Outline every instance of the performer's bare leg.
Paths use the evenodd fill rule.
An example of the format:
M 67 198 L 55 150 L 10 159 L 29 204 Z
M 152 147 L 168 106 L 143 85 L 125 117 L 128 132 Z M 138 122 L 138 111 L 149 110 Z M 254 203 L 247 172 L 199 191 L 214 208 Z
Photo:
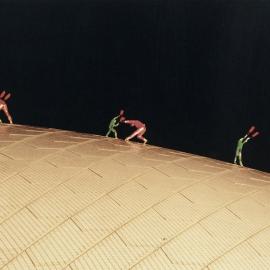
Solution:
M 4 105 L 3 108 L 2 108 L 8 119 L 11 125 L 12 123 L 13 125 L 13 121 L 11 116 L 8 111 L 8 109 L 6 105 Z
M 144 130 L 140 132 L 137 136 L 137 138 L 143 141 L 145 145 L 147 143 L 147 139 L 144 137 L 143 136 L 143 135 L 146 131 L 145 127 Z
M 133 138 L 137 136 L 142 130 L 142 128 L 138 128 L 140 129 L 135 130 L 132 134 L 125 139 L 125 141 L 128 141 Z
M 144 127 L 138 129 L 125 139 L 125 141 L 128 141 L 133 138 L 137 136 L 137 138 L 138 138 L 144 142 L 145 145 L 147 143 L 147 139 L 145 139 L 142 135 L 146 132 L 146 128 Z

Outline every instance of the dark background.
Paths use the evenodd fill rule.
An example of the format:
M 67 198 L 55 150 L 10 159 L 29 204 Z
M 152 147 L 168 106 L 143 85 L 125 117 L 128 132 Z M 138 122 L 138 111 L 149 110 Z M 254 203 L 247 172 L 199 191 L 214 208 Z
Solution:
M 99 134 L 106 134 L 108 122 L 123 108 L 128 119 L 138 119 L 146 123 L 148 129 L 146 136 L 152 144 L 198 154 L 232 162 L 237 141 L 252 124 L 262 133 L 257 138 L 245 145 L 243 152 L 244 162 L 247 166 L 270 172 L 270 162 L 269 158 L 270 142 L 269 111 L 270 89 L 270 1 L 227 0 L 84 0 L 34 0 L 0 0 L 0 89 L 6 89 L 12 93 L 12 98 L 7 102 L 15 123 L 59 128 Z M 130 127 L 121 126 L 118 135 L 123 138 L 131 131 Z M 1 111 L 0 116 L 6 122 L 5 117 Z

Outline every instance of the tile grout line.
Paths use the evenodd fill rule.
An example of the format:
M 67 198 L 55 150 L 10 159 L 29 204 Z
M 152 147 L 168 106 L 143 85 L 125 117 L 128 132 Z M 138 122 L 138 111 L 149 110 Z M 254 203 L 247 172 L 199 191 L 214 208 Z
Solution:
M 92 249 L 104 240 L 109 237 L 118 230 L 122 228 L 137 218 L 143 215 L 144 213 L 153 208 L 162 202 L 167 200 L 171 197 L 180 192 L 194 185 L 208 180 L 214 177 L 213 176 L 213 175 L 209 176 L 208 176 L 196 182 L 181 189 L 175 191 L 165 198 L 155 203 L 151 206 L 145 209 L 139 214 L 131 218 L 126 222 L 103 238 L 95 243 L 93 246 L 88 249 L 72 260 L 62 269 L 64 269 L 74 262 L 75 261 L 80 257 L 87 253 L 88 251 Z M 222 174 L 228 173 L 227 169 L 226 171 L 221 172 L 219 175 Z
M 13 258 L 7 263 L 1 266 L 0 269 L 1 269 L 6 266 L 11 262 L 17 258 L 19 256 L 25 251 L 31 248 L 31 246 L 35 245 L 37 243 L 48 235 L 62 225 L 69 219 L 84 211 L 89 207 L 95 203 L 100 199 L 106 196 L 115 190 L 124 185 L 130 182 L 131 182 L 138 177 L 142 176 L 140 175 L 138 175 L 133 178 L 132 177 L 129 181 L 125 182 L 119 186 L 109 191 L 105 194 L 102 195 L 93 201 L 89 204 L 85 206 L 78 211 L 74 213 L 70 216 L 66 218 L 59 223 L 55 226 L 49 230 L 38 239 L 36 240 L 32 243 L 26 248 L 25 248 L 21 251 Z M 18 212 L 25 208 L 24 206 L 23 208 L 18 211 Z M 31 203 L 27 205 L 28 207 Z M 60 185 L 63 184 L 62 182 Z M 69 178 L 68 182 L 70 180 Z M 5 222 L 6 220 L 3 221 Z M 3 222 L 0 224 L 1 225 Z M 66 180 L 65 182 L 67 182 Z
M 182 231 L 177 234 L 173 237 L 165 242 L 161 245 L 155 249 L 150 253 L 147 254 L 130 268 L 128 269 L 132 269 L 137 265 L 148 257 L 153 253 L 155 252 L 172 241 L 185 232 L 198 224 L 200 224 L 200 222 L 206 219 L 212 215 L 216 213 L 221 209 L 244 198 L 256 193 L 260 191 L 259 190 L 255 190 L 251 192 L 247 194 L 246 194 L 239 198 L 231 201 L 228 203 L 221 206 L 210 213 L 206 216 L 197 221 Z

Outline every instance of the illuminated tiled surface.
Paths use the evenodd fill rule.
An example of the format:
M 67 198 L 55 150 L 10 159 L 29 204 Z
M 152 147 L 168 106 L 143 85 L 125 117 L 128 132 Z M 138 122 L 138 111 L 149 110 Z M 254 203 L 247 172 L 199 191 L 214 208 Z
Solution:
M 2 125 L 0 127 L 0 269 L 10 270 L 59 269 L 75 270 L 86 269 L 183 270 L 193 270 L 270 269 L 270 175 L 268 174 L 222 162 L 167 149 L 98 136 L 58 130 L 15 125 Z

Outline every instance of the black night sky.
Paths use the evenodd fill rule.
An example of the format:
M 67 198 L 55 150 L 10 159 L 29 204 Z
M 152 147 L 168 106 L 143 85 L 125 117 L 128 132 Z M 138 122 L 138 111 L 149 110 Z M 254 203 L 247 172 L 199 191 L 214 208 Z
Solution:
M 6 89 L 12 93 L 12 98 L 7 102 L 15 123 L 57 128 L 104 135 L 109 121 L 123 108 L 128 119 L 138 119 L 146 123 L 148 143 L 232 162 L 237 140 L 254 124 L 262 134 L 246 144 L 243 151 L 243 161 L 246 166 L 270 172 L 270 161 L 268 155 L 270 148 L 269 104 L 270 98 L 270 1 L 264 0 L 88 0 L 0 0 L 0 89 Z M 132 131 L 130 127 L 120 126 L 118 135 L 123 138 Z M 1 111 L 0 118 L 6 122 L 5 115 Z

